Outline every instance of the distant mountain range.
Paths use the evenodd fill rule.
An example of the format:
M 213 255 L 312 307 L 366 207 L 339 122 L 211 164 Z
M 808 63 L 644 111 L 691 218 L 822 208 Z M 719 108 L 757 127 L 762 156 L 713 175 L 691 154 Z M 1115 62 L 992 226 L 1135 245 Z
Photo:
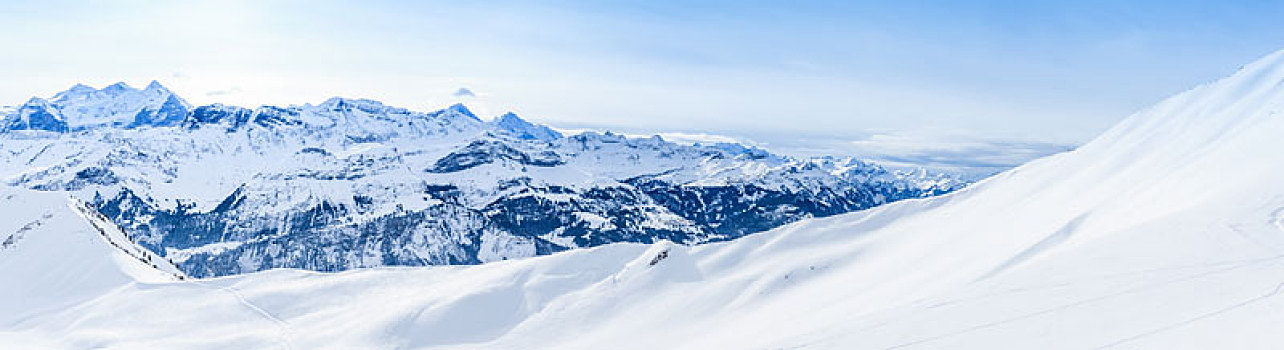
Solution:
M 285 267 L 332 271 L 369 266 L 474 264 L 618 242 L 653 242 L 665 240 L 688 244 L 728 240 L 800 220 L 860 210 L 903 199 L 937 195 L 959 189 L 965 182 L 941 174 L 893 171 L 853 158 L 796 159 L 737 144 L 677 144 L 658 137 L 630 138 L 608 132 L 567 136 L 509 113 L 485 122 L 461 104 L 425 114 L 368 100 L 333 98 L 316 105 L 246 108 L 218 104 L 194 107 L 155 81 L 142 90 L 120 83 L 98 89 L 79 84 L 50 98 L 33 98 L 21 106 L 0 109 L 0 178 L 8 185 L 72 194 L 121 227 L 131 239 L 161 255 L 192 277 L 218 276 Z

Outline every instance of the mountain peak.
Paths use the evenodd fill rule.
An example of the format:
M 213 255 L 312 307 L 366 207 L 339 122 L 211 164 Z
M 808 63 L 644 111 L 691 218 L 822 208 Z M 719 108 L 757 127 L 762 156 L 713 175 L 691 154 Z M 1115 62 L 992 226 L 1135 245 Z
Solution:
M 550 141 L 562 138 L 563 135 L 554 130 L 543 125 L 539 125 L 531 123 L 521 118 L 514 113 L 510 111 L 496 118 L 493 123 L 498 128 L 521 138 L 546 141 Z
M 64 101 L 75 98 L 82 98 L 100 90 L 84 84 L 78 83 L 66 90 L 58 93 L 53 96 L 53 100 L 58 101 Z
M 48 105 L 49 101 L 45 99 L 38 97 L 32 97 L 23 105 L 26 106 L 33 106 Z
M 144 89 L 146 91 L 153 91 L 158 92 L 171 93 L 170 90 L 165 87 L 156 80 L 152 80 Z
M 456 103 L 447 108 L 447 111 L 455 113 L 460 114 L 476 119 L 481 120 L 477 116 L 462 103 Z
M 370 99 L 360 98 L 332 97 L 321 103 L 318 107 L 332 111 L 358 112 L 370 114 L 407 112 L 402 108 L 388 106 L 378 101 Z
M 502 123 L 506 121 L 512 121 L 526 123 L 526 121 L 518 116 L 513 112 L 509 111 L 497 117 L 497 122 Z
M 118 82 L 108 86 L 102 89 L 102 91 L 111 92 L 122 92 L 132 90 L 136 90 L 124 82 Z
M 327 99 L 319 104 L 318 106 L 329 108 L 334 108 L 341 107 L 348 104 L 349 99 L 342 97 L 335 96 Z
M 69 130 L 65 118 L 48 100 L 33 96 L 29 101 L 13 111 L 0 122 L 0 131 L 17 130 L 41 130 L 57 132 L 65 132 Z
M 89 92 L 96 91 L 96 89 L 82 83 L 77 83 L 68 89 L 67 92 Z

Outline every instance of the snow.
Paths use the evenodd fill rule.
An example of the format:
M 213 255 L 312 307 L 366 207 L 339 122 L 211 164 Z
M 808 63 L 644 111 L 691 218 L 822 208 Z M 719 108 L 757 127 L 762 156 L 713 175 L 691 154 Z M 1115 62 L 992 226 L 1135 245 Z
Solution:
M 480 238 L 482 243 L 478 257 L 482 262 L 492 262 L 532 256 L 536 255 L 536 249 L 535 245 L 529 238 L 506 235 L 499 234 L 493 230 L 488 230 Z
M 0 251 L 0 280 L 54 294 L 91 281 L 99 287 L 64 300 L 76 307 L 41 312 L 5 327 L 0 344 L 52 340 L 66 348 L 333 348 L 570 349 L 739 348 L 848 349 L 1019 348 L 1060 349 L 1101 348 L 1272 348 L 1283 340 L 1284 291 L 1284 165 L 1279 154 L 1284 126 L 1284 50 L 1249 65 L 1229 78 L 1180 94 L 1132 116 L 1080 149 L 1031 162 L 961 191 L 936 198 L 904 201 L 861 212 L 800 222 L 730 242 L 696 246 L 619 244 L 469 267 L 381 268 L 329 274 L 281 270 L 192 282 L 132 282 L 93 257 L 57 260 L 38 253 L 57 250 L 86 231 L 76 225 L 31 236 L 18 252 Z M 19 294 L 0 298 L 4 310 L 40 311 Z M 19 218 L 39 218 L 47 203 L 32 203 Z M 62 276 L 59 283 L 37 284 L 46 275 Z M 58 237 L 45 246 L 37 237 Z M 103 268 L 113 278 L 97 278 Z
M 0 186 L 0 213 L 4 213 L 5 220 L 0 220 L 0 272 L 5 286 L 0 291 L 0 325 L 9 325 L 33 314 L 66 307 L 101 295 L 136 281 L 158 282 L 174 280 L 179 271 L 160 258 L 128 241 L 122 233 L 107 222 L 82 212 L 83 208 L 60 194 L 35 192 Z M 147 259 L 159 266 L 155 269 L 139 259 Z
M 49 99 L 34 98 L 26 104 L 56 113 L 72 130 L 107 125 L 124 126 L 134 122 L 137 115 L 146 109 L 161 110 L 172 97 L 173 108 L 190 109 L 190 105 L 178 98 L 170 91 L 153 80 L 145 89 L 136 89 L 123 83 L 117 83 L 102 89 L 96 89 L 79 83 L 66 91 L 58 93 Z M 152 121 L 159 123 L 164 121 Z
M 68 135 L 25 131 L 4 133 L 0 139 L 6 149 L 0 156 L 0 181 L 32 188 L 63 188 L 77 172 L 95 166 L 107 168 L 127 182 L 126 186 L 172 208 L 181 200 L 197 212 L 211 209 L 244 184 L 276 188 L 286 177 L 318 173 L 340 173 L 352 170 L 352 164 L 367 160 L 378 164 L 357 175 L 382 175 L 353 180 L 353 186 L 398 186 L 400 182 L 454 184 L 492 196 L 500 180 L 529 176 L 544 184 L 575 188 L 622 184 L 619 180 L 645 175 L 667 173 L 662 179 L 695 185 L 715 186 L 730 183 L 759 183 L 771 188 L 795 186 L 781 172 L 809 162 L 776 156 L 740 146 L 739 153 L 713 147 L 695 147 L 620 136 L 588 133 L 569 138 L 526 130 L 553 139 L 527 142 L 486 135 L 493 131 L 506 131 L 479 121 L 463 105 L 425 115 L 387 106 L 374 101 L 333 98 L 317 106 L 290 107 L 305 124 L 299 127 L 251 128 L 236 133 L 209 127 L 192 130 L 180 128 L 150 128 L 123 130 L 102 127 Z M 457 148 L 478 139 L 497 141 L 534 155 L 548 150 L 562 155 L 567 164 L 553 167 L 531 167 L 502 164 L 443 174 L 416 174 Z M 909 180 L 922 187 L 954 188 L 962 185 L 953 179 L 888 175 L 878 179 L 886 181 Z M 143 108 L 139 101 L 93 100 L 107 104 Z M 352 137 L 373 135 L 380 141 L 352 142 Z M 403 175 L 383 176 L 387 168 L 405 169 Z M 306 149 L 321 149 L 330 155 L 300 154 Z M 708 160 L 708 153 L 725 152 L 725 159 Z M 546 129 L 511 116 L 526 128 Z M 493 197 L 467 198 L 483 206 Z M 329 189 L 316 188 L 309 192 L 328 197 Z M 80 96 L 76 87 L 58 96 Z M 736 157 L 761 152 L 762 159 Z M 106 93 L 90 89 L 87 96 Z M 832 168 L 813 171 L 822 175 Z M 837 179 L 819 179 L 831 184 Z M 92 190 L 83 199 L 92 199 Z M 870 164 L 856 169 L 871 169 Z
M 546 141 L 552 141 L 563 138 L 562 134 L 546 126 L 533 124 L 522 119 L 512 112 L 508 112 L 494 119 L 491 123 L 497 128 L 507 132 L 519 138 Z
M 459 234 L 461 224 L 483 225 L 492 218 L 463 218 L 439 227 L 437 237 L 461 239 L 450 244 L 428 241 L 441 251 L 414 248 L 417 254 L 382 260 L 372 246 L 349 246 L 325 252 L 306 245 L 260 248 L 305 235 L 337 242 L 361 237 L 345 227 L 369 230 L 377 220 L 446 206 L 495 213 L 525 195 L 563 202 L 586 202 L 591 191 L 622 189 L 642 199 L 635 205 L 626 198 L 615 201 L 639 218 L 615 225 L 627 232 L 655 228 L 690 233 L 682 243 L 697 243 L 740 235 L 702 232 L 708 227 L 685 209 L 652 203 L 643 191 L 629 184 L 630 179 L 658 179 L 666 186 L 739 186 L 778 190 L 801 200 L 815 200 L 824 215 L 876 205 L 901 198 L 931 195 L 964 186 L 961 181 L 924 174 L 899 175 L 860 161 L 794 159 L 739 145 L 684 146 L 655 138 L 630 138 L 616 134 L 588 133 L 567 137 L 509 114 L 485 123 L 461 104 L 427 114 L 385 105 L 377 101 L 334 97 L 317 105 L 247 108 L 216 105 L 197 107 L 180 123 L 170 126 L 133 127 L 113 125 L 56 133 L 18 129 L 0 132 L 0 182 L 32 189 L 64 192 L 98 206 L 117 198 L 136 215 L 112 217 L 148 246 L 168 254 L 195 275 L 241 273 L 240 265 L 255 271 L 272 267 L 304 267 L 327 271 L 371 264 L 440 264 L 526 256 L 531 250 L 523 244 L 488 244 L 518 240 L 523 232 L 507 227 L 480 243 L 479 231 Z M 148 222 L 165 212 L 209 213 L 225 202 L 239 205 L 214 220 L 226 225 L 223 232 L 184 236 L 181 230 L 167 231 Z M 80 86 L 54 97 L 71 105 L 100 104 L 144 108 L 145 102 L 122 92 L 134 91 L 122 85 L 101 90 Z M 291 219 L 324 205 L 346 208 L 329 231 L 299 230 Z M 602 237 L 588 246 L 621 239 L 648 241 L 646 236 Z M 781 222 L 803 218 L 804 214 L 782 213 L 775 217 Z M 485 258 L 476 257 L 476 244 L 486 243 Z M 392 252 L 406 245 L 375 242 Z M 255 254 L 260 249 L 281 253 L 280 257 Z M 164 91 L 157 83 L 143 91 Z M 216 267 L 192 267 L 216 260 Z M 748 224 L 754 232 L 770 226 Z M 611 216 L 598 206 L 598 216 Z
M 180 249 L 167 248 L 165 256 L 176 263 L 182 263 L 192 256 L 198 254 L 216 254 L 230 249 L 234 249 L 246 243 L 242 241 L 234 241 L 232 242 L 218 242 L 192 248 Z

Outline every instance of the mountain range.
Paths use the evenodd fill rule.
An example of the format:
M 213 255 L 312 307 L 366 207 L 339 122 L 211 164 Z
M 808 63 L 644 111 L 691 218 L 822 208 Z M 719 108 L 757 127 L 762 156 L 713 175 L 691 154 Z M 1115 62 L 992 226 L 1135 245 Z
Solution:
M 509 112 L 486 122 L 461 105 L 423 113 L 364 99 L 333 98 L 315 105 L 247 108 L 217 104 L 194 107 L 155 81 L 142 90 L 120 83 L 97 89 L 83 85 L 8 109 L 0 120 L 0 179 L 8 185 L 70 194 L 124 230 L 127 236 L 194 277 L 224 276 L 282 267 L 334 272 L 361 267 L 477 264 L 620 242 L 696 244 L 730 240 L 800 220 L 857 211 L 904 199 L 934 196 L 961 188 L 966 182 L 939 173 L 895 171 L 853 158 L 796 159 L 737 144 L 679 144 L 657 137 L 631 138 L 611 133 L 589 132 L 567 136 Z
M 189 279 L 148 255 L 90 207 L 59 192 L 0 187 L 0 234 L 10 234 L 0 247 L 0 327 L 0 343 L 18 348 L 170 348 L 657 349 L 1115 349 L 1273 349 L 1284 339 L 1284 205 L 1284 162 L 1279 153 L 1284 126 L 1284 50 L 1250 64 L 1227 78 L 1186 91 L 1134 114 L 1081 148 L 1031 162 L 946 195 L 904 200 L 853 213 L 808 219 L 737 239 L 700 245 L 619 243 L 473 266 L 362 269 L 329 274 L 287 268 L 211 279 Z

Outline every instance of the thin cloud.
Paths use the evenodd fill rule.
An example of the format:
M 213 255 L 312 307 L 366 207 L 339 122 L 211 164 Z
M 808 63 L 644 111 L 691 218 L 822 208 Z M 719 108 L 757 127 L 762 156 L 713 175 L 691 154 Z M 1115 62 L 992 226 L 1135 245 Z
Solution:
M 474 92 L 467 88 L 459 88 L 459 89 L 455 91 L 452 95 L 452 96 L 457 98 L 468 97 L 475 97 L 476 95 Z
M 243 91 L 240 87 L 233 87 L 228 89 L 218 90 L 209 91 L 204 94 L 207 96 L 223 96 L 235 94 L 239 93 Z
M 849 145 L 855 153 L 887 161 L 925 166 L 950 167 L 984 167 L 1003 168 L 1016 166 L 1040 157 L 1073 149 L 1071 145 L 1043 142 L 989 139 L 959 136 L 896 134 L 876 134 L 861 140 L 850 141 Z
M 699 143 L 704 144 L 727 143 L 746 143 L 738 139 L 730 136 L 706 133 L 663 132 L 656 134 L 667 140 L 684 144 L 690 144 Z
M 664 140 L 684 145 L 703 144 L 733 143 L 742 144 L 748 146 L 758 146 L 758 143 L 751 140 L 726 135 L 709 133 L 681 132 L 659 132 L 653 133 L 609 131 L 621 135 L 630 138 L 648 138 L 654 136 L 659 136 Z M 555 130 L 565 135 L 576 135 L 588 132 L 604 133 L 610 130 L 603 128 L 568 128 L 550 127 Z

